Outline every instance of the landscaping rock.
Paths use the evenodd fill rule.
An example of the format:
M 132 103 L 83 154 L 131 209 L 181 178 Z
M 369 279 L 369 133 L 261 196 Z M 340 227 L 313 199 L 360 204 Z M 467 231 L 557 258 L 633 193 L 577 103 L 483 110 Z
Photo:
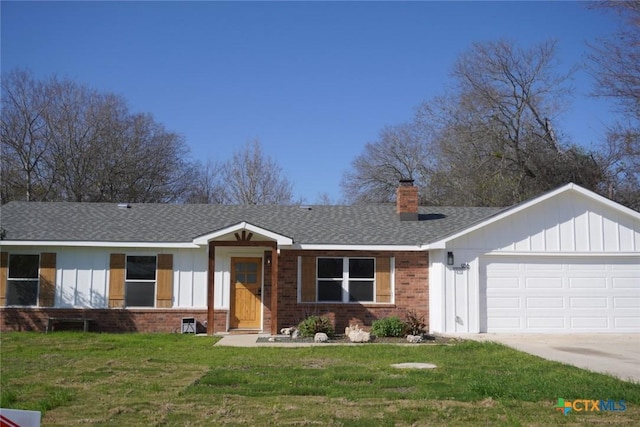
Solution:
M 291 335 L 291 339 L 298 339 L 300 337 L 300 333 L 298 329 L 294 329 L 294 330 Z
M 314 337 L 314 342 L 319 343 L 323 343 L 328 342 L 329 339 L 327 334 L 325 333 L 323 333 L 319 332 L 321 333 L 316 333 Z
M 410 343 L 420 343 L 423 341 L 423 337 L 420 335 L 407 335 L 407 341 Z
M 345 334 L 351 342 L 358 343 L 364 343 L 372 341 L 372 337 L 370 333 L 365 331 L 361 329 L 358 324 L 345 328 Z
M 295 327 L 290 327 L 286 328 L 282 328 L 281 330 L 281 333 L 282 335 L 291 336 L 296 329 Z

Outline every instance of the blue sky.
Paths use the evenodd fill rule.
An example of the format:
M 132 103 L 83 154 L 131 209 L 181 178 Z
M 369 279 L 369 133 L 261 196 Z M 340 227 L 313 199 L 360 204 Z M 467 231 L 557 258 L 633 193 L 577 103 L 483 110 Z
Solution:
M 183 135 L 194 159 L 224 161 L 248 141 L 259 138 L 266 153 L 275 159 L 294 186 L 295 198 L 313 204 L 323 192 L 338 201 L 341 177 L 367 142 L 374 141 L 382 127 L 410 121 L 418 104 L 443 92 L 449 82 L 448 72 L 457 56 L 474 42 L 507 38 L 525 46 L 551 38 L 557 39 L 560 64 L 565 67 L 585 63 L 586 42 L 612 33 L 617 26 L 613 16 L 589 9 L 582 2 L 13 2 L 1 1 L 1 71 L 20 67 L 29 69 L 39 78 L 56 73 L 100 90 L 122 94 L 134 112 L 149 112 L 169 129 Z M 588 97 L 592 80 L 583 69 L 574 76 L 576 95 L 561 123 L 553 125 L 573 140 L 588 145 L 601 139 L 609 105 Z

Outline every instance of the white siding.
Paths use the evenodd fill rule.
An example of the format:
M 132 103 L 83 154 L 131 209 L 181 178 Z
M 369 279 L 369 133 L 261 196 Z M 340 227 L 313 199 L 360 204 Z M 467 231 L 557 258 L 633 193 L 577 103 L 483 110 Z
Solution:
M 56 252 L 57 285 L 56 290 L 56 307 L 106 308 L 108 304 L 107 288 L 108 280 L 109 256 L 104 254 L 104 250 L 96 248 L 47 248 L 42 251 Z
M 636 252 L 640 251 L 640 221 L 624 213 L 577 193 L 565 193 L 544 201 L 456 239 L 447 244 L 447 249 L 476 249 L 486 252 L 494 252 L 569 253 L 603 253 Z
M 179 249 L 174 252 L 174 307 L 189 308 L 207 308 L 207 279 L 208 259 L 206 250 L 186 249 Z
M 202 309 L 207 307 L 207 272 L 208 262 L 206 248 L 200 249 L 172 249 L 168 250 L 158 249 L 108 248 L 74 247 L 12 247 L 3 244 L 2 250 L 11 253 L 40 253 L 47 252 L 56 253 L 56 278 L 55 307 L 66 308 L 108 308 L 108 291 L 110 254 L 117 253 L 147 255 L 156 255 L 160 253 L 169 253 L 173 255 L 174 280 L 173 299 L 173 307 Z

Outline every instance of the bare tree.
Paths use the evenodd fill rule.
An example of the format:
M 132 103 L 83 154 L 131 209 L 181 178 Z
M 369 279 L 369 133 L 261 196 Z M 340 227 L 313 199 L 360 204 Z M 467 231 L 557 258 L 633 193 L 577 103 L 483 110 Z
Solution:
M 221 204 L 225 203 L 226 192 L 222 182 L 222 165 L 209 159 L 206 163 L 197 162 L 193 165 L 191 173 L 192 177 L 190 180 L 191 184 L 191 188 L 186 191 L 185 198 L 185 203 Z
M 343 174 L 341 185 L 342 191 L 346 199 L 352 203 L 387 203 L 395 200 L 395 194 L 400 179 L 413 179 L 420 188 L 427 188 L 429 175 L 432 165 L 428 140 L 428 128 L 416 122 L 386 127 L 380 132 L 378 141 L 365 144 L 364 152 L 352 161 L 350 170 Z
M 45 84 L 34 79 L 31 74 L 23 70 L 15 70 L 2 77 L 2 107 L 0 137 L 2 142 L 0 151 L 2 187 L 0 193 L 2 203 L 13 199 L 32 200 L 45 200 L 49 197 L 53 181 L 53 174 L 49 164 L 49 141 L 45 113 L 50 103 Z
M 289 204 L 293 203 L 292 185 L 287 178 L 282 176 L 281 168 L 273 159 L 263 153 L 261 145 L 258 139 L 248 143 L 242 148 L 234 153 L 232 158 L 223 165 L 222 174 L 223 184 L 225 191 L 225 203 L 236 204 Z
M 601 191 L 611 198 L 640 211 L 640 2 L 634 1 L 615 2 L 611 1 L 591 3 L 591 7 L 616 12 L 620 19 L 620 29 L 608 38 L 589 44 L 591 51 L 589 57 L 591 71 L 596 83 L 594 95 L 613 99 L 618 106 L 619 119 L 614 123 L 610 123 L 601 152 L 603 161 L 607 168 L 606 184 Z
M 440 183 L 446 178 L 450 187 L 451 203 L 459 204 L 464 201 L 482 205 L 504 205 L 516 203 L 571 180 L 591 188 L 597 183 L 599 173 L 592 173 L 597 166 L 590 155 L 571 145 L 562 143 L 562 134 L 554 128 L 555 119 L 570 91 L 568 80 L 573 70 L 560 72 L 555 59 L 556 41 L 546 41 L 525 50 L 508 41 L 500 40 L 495 42 L 476 43 L 455 62 L 452 74 L 457 84 L 457 90 L 451 97 L 450 107 L 444 110 L 426 107 L 427 117 L 443 123 L 439 147 L 439 162 L 445 173 L 440 173 Z
M 39 82 L 27 71 L 13 71 L 2 77 L 2 202 L 16 199 L 29 200 L 161 202 L 180 201 L 189 186 L 191 165 L 187 159 L 188 149 L 180 135 L 168 131 L 148 114 L 131 114 L 123 97 L 112 94 L 99 92 L 67 79 L 50 78 Z
M 555 58 L 556 42 L 547 41 L 525 49 L 504 40 L 484 43 L 476 43 L 454 63 L 451 75 L 455 86 L 443 96 L 437 97 L 421 105 L 412 123 L 384 130 L 378 142 L 366 146 L 363 154 L 354 160 L 352 170 L 345 175 L 342 189 L 351 202 L 385 202 L 392 201 L 398 178 L 413 178 L 421 188 L 421 201 L 432 204 L 455 205 L 505 206 L 513 204 L 570 181 L 595 189 L 603 179 L 603 170 L 596 155 L 564 141 L 564 136 L 555 125 L 557 115 L 570 94 L 569 79 L 574 70 L 560 71 Z

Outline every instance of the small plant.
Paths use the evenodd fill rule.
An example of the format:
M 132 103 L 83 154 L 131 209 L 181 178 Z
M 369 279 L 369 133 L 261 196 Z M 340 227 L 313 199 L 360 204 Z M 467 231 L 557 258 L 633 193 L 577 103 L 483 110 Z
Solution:
M 407 313 L 405 322 L 407 333 L 411 335 L 424 335 L 425 331 L 426 324 L 424 319 L 424 315 L 419 316 L 416 311 L 409 311 Z
M 405 335 L 406 327 L 405 323 L 399 318 L 395 316 L 391 316 L 383 319 L 376 320 L 372 323 L 371 334 L 381 337 L 402 337 Z
M 328 337 L 333 337 L 334 333 L 334 329 L 329 318 L 312 315 L 306 318 L 298 325 L 298 329 L 302 337 L 314 337 L 316 333 L 326 333 Z

